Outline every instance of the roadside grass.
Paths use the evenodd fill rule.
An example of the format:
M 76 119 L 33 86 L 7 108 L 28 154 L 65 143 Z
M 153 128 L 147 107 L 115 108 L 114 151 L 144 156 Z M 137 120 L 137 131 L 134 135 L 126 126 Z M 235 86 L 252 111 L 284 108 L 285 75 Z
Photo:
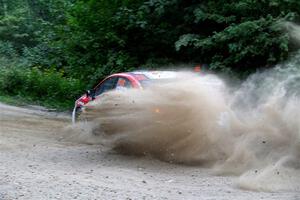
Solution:
M 13 96 L 2 95 L 1 93 L 0 98 L 0 102 L 5 103 L 11 105 L 19 106 L 23 106 L 27 105 L 25 101 L 26 100 L 18 96 L 12 97 Z
M 54 109 L 59 112 L 66 111 L 71 111 L 73 106 L 73 102 L 59 101 L 46 100 L 44 101 L 33 100 L 32 98 L 28 97 L 21 96 L 17 95 L 18 96 L 12 96 L 0 94 L 0 102 L 5 103 L 11 105 L 18 106 L 22 107 L 30 105 L 38 106 L 42 106 L 49 109 Z
M 63 71 L 59 71 L 52 69 L 43 70 L 37 67 L 30 68 L 19 66 L 0 67 L 0 101 L 8 104 L 20 106 L 25 106 L 30 105 L 47 107 L 45 108 L 50 109 L 54 109 L 57 111 L 67 111 L 72 110 L 74 103 L 75 99 L 81 94 L 85 87 L 85 84 L 78 79 L 71 78 L 65 76 Z

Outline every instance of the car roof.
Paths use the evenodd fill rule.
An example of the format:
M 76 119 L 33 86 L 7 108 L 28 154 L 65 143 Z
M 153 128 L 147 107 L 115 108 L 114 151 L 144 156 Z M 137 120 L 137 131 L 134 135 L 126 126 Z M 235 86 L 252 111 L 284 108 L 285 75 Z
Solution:
M 137 75 L 143 75 L 150 79 L 170 79 L 178 77 L 178 72 L 174 71 L 132 71 L 134 72 L 130 72 L 130 74 Z

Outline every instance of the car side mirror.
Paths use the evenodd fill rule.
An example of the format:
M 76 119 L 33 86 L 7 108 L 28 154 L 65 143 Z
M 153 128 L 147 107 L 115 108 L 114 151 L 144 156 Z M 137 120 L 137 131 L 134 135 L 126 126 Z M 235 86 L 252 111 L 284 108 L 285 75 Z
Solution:
M 87 97 L 91 97 L 94 98 L 94 90 L 87 90 L 86 93 L 85 93 Z

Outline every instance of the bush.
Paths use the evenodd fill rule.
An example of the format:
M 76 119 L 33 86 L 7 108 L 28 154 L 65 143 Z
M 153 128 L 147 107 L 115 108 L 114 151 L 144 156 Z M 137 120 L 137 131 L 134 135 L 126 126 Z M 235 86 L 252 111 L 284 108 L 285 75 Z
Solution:
M 8 68 L 4 68 L 0 69 L 0 91 L 6 95 L 14 96 L 18 95 L 22 96 L 27 97 L 34 101 L 40 102 L 44 101 L 48 105 L 57 107 L 62 106 L 67 107 L 71 107 L 74 101 L 82 92 L 84 87 L 82 83 L 78 80 L 73 78 L 68 78 L 64 77 L 63 72 L 58 72 L 53 69 L 43 71 L 37 68 L 28 69 L 19 67 L 20 68 L 13 67 Z

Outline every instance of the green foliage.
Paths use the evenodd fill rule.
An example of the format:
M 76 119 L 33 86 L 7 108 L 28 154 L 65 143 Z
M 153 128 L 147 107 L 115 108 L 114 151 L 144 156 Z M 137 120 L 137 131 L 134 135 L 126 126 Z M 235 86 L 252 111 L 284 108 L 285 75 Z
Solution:
M 202 61 L 211 63 L 211 67 L 218 68 L 231 66 L 234 65 L 236 70 L 246 72 L 250 66 L 250 70 L 255 70 L 259 66 L 264 66 L 267 64 L 273 64 L 286 58 L 289 51 L 288 43 L 290 42 L 287 34 L 283 34 L 274 24 L 274 20 L 271 16 L 269 19 L 262 18 L 258 20 L 244 22 L 237 25 L 231 25 L 224 29 L 223 31 L 214 33 L 211 37 L 202 38 L 197 35 L 190 35 L 192 34 L 183 35 L 176 43 L 176 48 L 178 51 L 185 47 L 192 48 L 201 53 L 204 58 L 208 58 Z
M 17 52 L 13 45 L 9 42 L 0 41 L 0 54 L 2 58 L 4 57 L 9 59 L 13 59 L 13 58 L 17 57 Z
M 288 54 L 291 50 L 289 46 L 289 38 L 287 34 L 283 32 L 281 24 L 287 20 L 295 20 L 299 19 L 300 7 L 300 2 L 296 0 L 278 1 L 255 1 L 251 0 L 233 1 L 201 1 L 201 3 L 182 1 L 183 0 L 165 1 L 154 0 L 145 2 L 138 12 L 136 12 L 136 16 L 142 16 L 139 12 L 146 13 L 144 23 L 143 29 L 146 30 L 148 35 L 152 33 L 155 37 L 161 39 L 152 45 L 162 49 L 165 45 L 170 49 L 164 51 L 164 55 L 168 55 L 175 60 L 193 62 L 208 63 L 211 69 L 225 71 L 232 70 L 241 73 L 248 74 L 258 68 L 275 64 L 287 58 Z M 164 36 L 167 36 L 166 40 L 171 43 L 166 43 Z M 158 52 L 154 57 L 160 57 Z
M 68 75 L 86 81 L 89 85 L 93 85 L 97 81 L 105 76 L 114 72 L 122 71 L 126 71 L 138 65 L 137 60 L 127 50 L 120 25 L 117 22 L 115 15 L 123 5 L 126 5 L 134 1 L 114 1 L 102 0 L 98 1 L 92 0 L 87 1 L 79 1 L 75 3 L 68 13 L 66 25 L 60 27 L 56 33 L 62 39 L 56 43 L 56 47 L 63 50 L 64 58 L 61 59 L 66 62 L 63 68 Z
M 22 68 L 18 67 L 12 67 L 10 68 L 0 68 L 0 89 L 1 93 L 8 95 L 14 96 L 19 95 L 29 97 L 34 101 L 53 101 L 54 103 L 61 102 L 66 104 L 70 106 L 74 101 L 74 99 L 81 95 L 84 85 L 78 80 L 71 78 L 67 78 L 63 76 L 63 72 L 55 72 L 57 71 L 52 69 L 44 71 L 37 68 L 27 69 Z
M 10 42 L 10 43 L 18 52 L 22 52 L 21 51 L 24 46 L 30 46 L 36 44 L 31 36 L 32 35 L 34 30 L 32 28 L 27 22 L 27 19 L 23 16 L 24 14 L 24 10 L 18 10 L 18 12 L 17 12 L 12 15 L 6 15 L 1 18 L 0 19 L 0 38 L 2 42 Z
M 65 50 L 67 73 L 80 79 L 88 79 L 92 82 L 96 81 L 91 74 L 101 78 L 106 75 L 115 71 L 116 64 L 111 65 L 111 61 L 118 62 L 116 55 L 125 55 L 126 59 L 122 58 L 122 67 L 117 67 L 118 70 L 127 70 L 141 65 L 146 66 L 158 64 L 163 60 L 174 63 L 178 62 L 201 63 L 207 63 L 212 70 L 233 71 L 243 74 L 248 74 L 258 68 L 272 65 L 286 59 L 291 49 L 289 45 L 289 36 L 283 32 L 282 22 L 289 20 L 299 20 L 300 2 L 296 0 L 288 0 L 284 1 L 274 0 L 270 1 L 246 0 L 238 1 L 212 0 L 199 2 L 178 0 L 167 1 L 161 0 L 135 1 L 112 1 L 104 0 L 98 1 L 88 0 L 86 1 L 77 1 L 68 13 L 67 23 L 63 30 L 68 26 L 68 31 L 61 35 L 62 41 L 57 43 Z

